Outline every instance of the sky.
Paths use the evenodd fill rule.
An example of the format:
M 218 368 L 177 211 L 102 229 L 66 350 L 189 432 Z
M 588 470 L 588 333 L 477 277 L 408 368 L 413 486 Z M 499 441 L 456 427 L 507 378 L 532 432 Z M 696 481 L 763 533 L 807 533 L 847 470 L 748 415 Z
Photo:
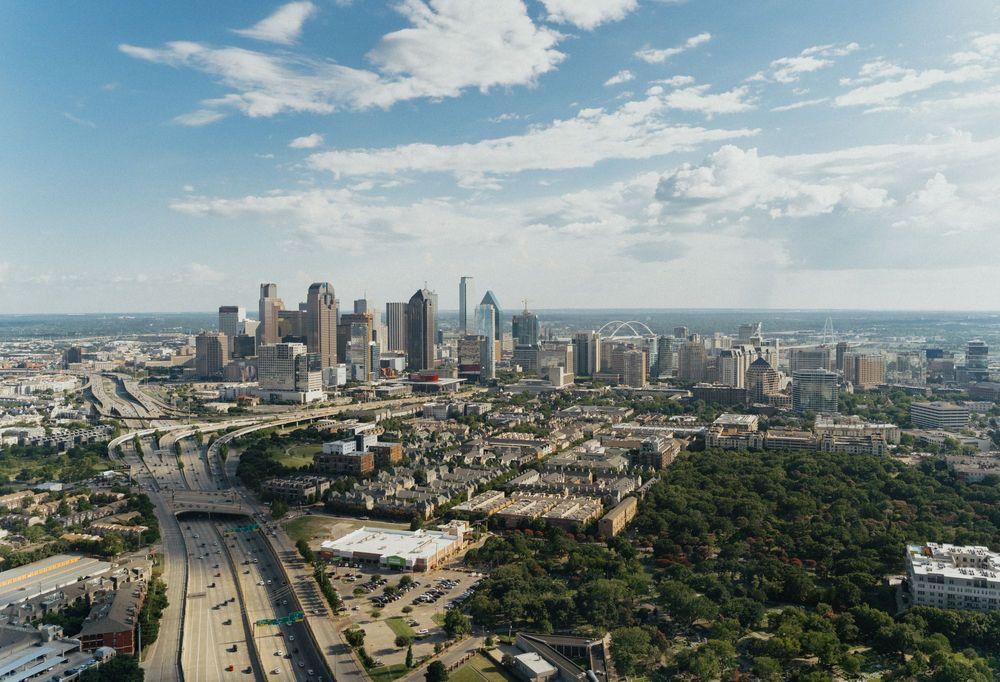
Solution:
M 375 301 L 404 300 L 425 283 L 439 293 L 442 308 L 457 308 L 459 276 L 474 276 L 479 293 L 492 288 L 504 307 L 571 308 L 720 308 L 1000 309 L 1000 5 L 986 0 L 785 1 L 637 0 L 307 0 L 283 3 L 36 0 L 0 7 L 0 314 L 211 310 L 224 303 L 255 309 L 259 282 L 275 281 L 288 307 L 303 299 L 310 281 L 330 281 L 343 303 L 364 295 Z

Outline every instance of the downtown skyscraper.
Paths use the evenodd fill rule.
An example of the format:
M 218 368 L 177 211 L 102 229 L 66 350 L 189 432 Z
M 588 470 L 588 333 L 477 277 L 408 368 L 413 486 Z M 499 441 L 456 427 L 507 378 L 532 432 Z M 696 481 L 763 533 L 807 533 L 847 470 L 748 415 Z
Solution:
M 409 368 L 416 371 L 433 369 L 435 363 L 436 305 L 437 296 L 426 287 L 417 291 L 410 299 L 407 305 L 407 360 Z
M 305 322 L 305 334 L 309 352 L 317 355 L 319 359 L 319 364 L 322 369 L 335 366 L 337 362 L 337 304 L 333 286 L 327 282 L 321 282 L 310 285 L 307 295 Z
M 459 334 L 464 335 L 472 333 L 474 323 L 475 307 L 475 286 L 473 277 L 469 276 L 462 276 L 460 280 L 459 293 Z
M 262 283 L 260 287 L 259 310 L 259 325 L 257 329 L 258 343 L 263 344 L 273 344 L 279 342 L 280 338 L 279 329 L 279 313 L 283 308 L 283 303 L 277 293 L 277 284 L 271 283 Z

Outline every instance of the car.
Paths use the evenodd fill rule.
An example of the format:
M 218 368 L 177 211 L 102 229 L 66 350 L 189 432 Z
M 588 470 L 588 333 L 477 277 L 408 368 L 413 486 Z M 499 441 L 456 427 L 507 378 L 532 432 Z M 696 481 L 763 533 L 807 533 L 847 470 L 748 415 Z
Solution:
M 298 665 L 300 668 L 304 668 L 305 666 L 304 662 L 299 660 Z
M 294 641 L 294 635 L 289 635 L 288 640 L 290 641 Z
M 276 675 L 280 673 L 280 671 L 278 668 L 274 668 L 270 673 Z
M 275 655 L 278 656 L 282 656 L 283 654 L 282 649 L 281 651 L 280 649 L 275 651 Z
M 425 628 L 423 629 L 418 630 L 418 634 L 424 635 L 429 634 L 429 630 Z

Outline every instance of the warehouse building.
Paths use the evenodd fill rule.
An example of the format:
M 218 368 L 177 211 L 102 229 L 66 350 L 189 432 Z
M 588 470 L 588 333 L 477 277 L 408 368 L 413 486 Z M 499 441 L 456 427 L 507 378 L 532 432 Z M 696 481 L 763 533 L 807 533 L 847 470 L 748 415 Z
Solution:
M 426 571 L 433 570 L 456 555 L 464 547 L 469 525 L 459 521 L 452 521 L 438 531 L 428 530 L 409 531 L 363 527 L 335 540 L 324 541 L 321 546 L 321 554 L 361 563 L 399 570 Z

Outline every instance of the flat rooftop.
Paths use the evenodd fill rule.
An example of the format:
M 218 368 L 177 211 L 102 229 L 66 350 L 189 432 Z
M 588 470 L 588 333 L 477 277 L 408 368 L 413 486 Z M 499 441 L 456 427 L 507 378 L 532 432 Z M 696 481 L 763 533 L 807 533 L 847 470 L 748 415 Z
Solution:
M 87 578 L 99 576 L 110 571 L 112 567 L 110 563 L 81 555 L 60 554 L 0 573 L 0 610 L 12 604 L 20 603 Z
M 448 548 L 458 541 L 456 537 L 437 531 L 424 530 L 410 531 L 363 527 L 336 540 L 324 541 L 321 546 L 325 550 L 343 554 L 361 554 L 402 557 L 411 563 L 418 559 L 427 559 Z

